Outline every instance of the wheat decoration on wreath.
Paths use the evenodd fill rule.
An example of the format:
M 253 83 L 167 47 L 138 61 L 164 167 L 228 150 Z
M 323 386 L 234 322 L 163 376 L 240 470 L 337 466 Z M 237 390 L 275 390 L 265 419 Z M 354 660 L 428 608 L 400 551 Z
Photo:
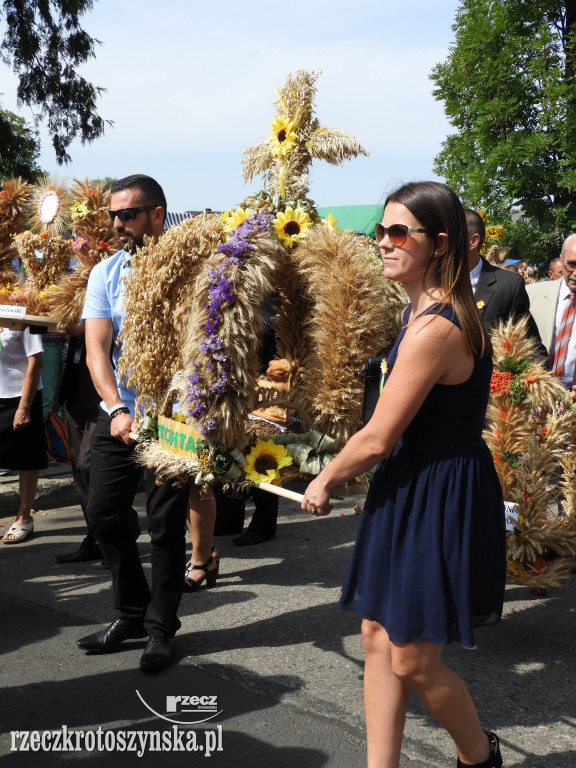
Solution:
M 321 219 L 308 192 L 308 168 L 318 158 L 336 165 L 367 152 L 354 138 L 321 125 L 314 112 L 317 73 L 299 71 L 277 92 L 276 111 L 267 139 L 244 152 L 244 181 L 263 174 L 263 190 L 247 196 L 238 208 L 223 212 L 217 239 L 208 234 L 193 245 L 199 271 L 178 279 L 183 258 L 176 245 L 186 222 L 172 228 L 157 244 L 148 244 L 135 261 L 125 287 L 129 322 L 125 323 L 121 370 L 136 387 L 138 401 L 156 416 L 167 416 L 177 400 L 177 412 L 172 415 L 200 433 L 191 455 L 174 457 L 169 440 L 189 445 L 189 438 L 145 419 L 144 433 L 157 439 L 147 440 L 137 449 L 141 461 L 166 476 L 191 475 L 199 485 L 223 478 L 237 482 L 267 476 L 278 482 L 283 478 L 318 471 L 360 425 L 362 388 L 358 378 L 367 357 L 393 341 L 404 296 L 383 275 L 372 240 L 336 229 L 333 217 Z M 276 294 L 277 312 L 274 322 L 278 360 L 272 361 L 267 378 L 259 376 L 260 307 L 264 297 Z M 290 459 L 276 457 L 272 445 L 280 445 Z M 299 434 L 294 434 L 294 416 L 299 417 Z M 267 461 L 271 467 L 262 475 L 258 474 Z M 158 360 L 158 349 L 163 351 L 163 369 Z M 145 330 L 153 334 L 150 343 L 144 337 Z
M 559 586 L 565 581 L 574 565 L 576 553 L 576 518 L 574 504 L 575 493 L 573 484 L 576 413 L 560 380 L 535 359 L 536 343 L 527 333 L 527 318 L 516 321 L 501 322 L 492 332 L 495 368 L 493 373 L 484 439 L 492 453 L 505 500 L 514 504 L 514 514 L 510 516 L 507 537 L 508 583 L 543 586 Z

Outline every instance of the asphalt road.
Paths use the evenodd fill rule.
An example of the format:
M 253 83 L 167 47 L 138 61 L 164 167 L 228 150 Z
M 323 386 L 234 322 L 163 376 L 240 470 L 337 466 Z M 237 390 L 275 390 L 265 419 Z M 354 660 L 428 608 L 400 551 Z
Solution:
M 0 608 L 2 615 L 0 678 L 0 759 L 7 768 L 66 766 L 84 761 L 91 766 L 186 766 L 208 764 L 220 767 L 280 768 L 365 765 L 365 744 L 362 701 L 363 656 L 357 616 L 337 610 L 340 585 L 350 554 L 358 522 L 351 499 L 340 502 L 330 518 L 305 517 L 293 502 L 282 502 L 277 539 L 255 547 L 236 548 L 227 536 L 216 539 L 222 560 L 221 575 L 215 588 L 183 597 L 177 664 L 156 676 L 145 676 L 137 667 L 144 642 L 126 643 L 118 653 L 90 657 L 77 648 L 74 641 L 113 620 L 109 573 L 98 563 L 58 565 L 53 555 L 75 548 L 82 535 L 83 523 L 80 507 L 64 507 L 37 513 L 35 538 L 19 546 L 0 546 Z M 498 627 L 477 632 L 477 647 L 471 651 L 452 644 L 444 658 L 468 682 L 485 728 L 499 731 L 506 768 L 576 768 L 576 583 L 573 579 L 565 589 L 550 589 L 545 597 L 534 597 L 528 588 L 509 587 L 504 619 Z M 410 704 L 403 747 L 402 768 L 442 768 L 456 764 L 452 743 L 415 697 Z M 81 748 L 64 753 L 47 750 L 54 740 L 57 732 L 63 746 Z M 144 563 L 148 563 L 148 536 L 139 537 Z M 4 517 L 0 523 L 5 531 L 12 520 Z M 195 738 L 196 752 L 185 751 Z

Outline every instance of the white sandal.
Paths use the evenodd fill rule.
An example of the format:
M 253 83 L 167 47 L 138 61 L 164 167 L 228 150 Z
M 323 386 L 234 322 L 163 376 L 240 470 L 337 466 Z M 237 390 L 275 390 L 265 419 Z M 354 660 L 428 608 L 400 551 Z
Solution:
M 21 523 L 14 523 L 2 539 L 3 544 L 14 544 L 23 542 L 31 535 L 34 529 L 34 522 L 31 518 L 30 522 L 25 524 Z M 7 539 L 9 535 L 15 538 Z

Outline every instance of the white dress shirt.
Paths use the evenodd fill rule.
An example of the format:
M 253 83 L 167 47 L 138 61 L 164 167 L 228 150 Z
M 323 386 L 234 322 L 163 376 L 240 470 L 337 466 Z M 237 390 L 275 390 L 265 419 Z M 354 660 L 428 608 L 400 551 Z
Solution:
M 572 328 L 565 359 L 564 372 L 561 378 L 562 382 L 567 388 L 571 388 L 574 375 L 574 370 L 576 362 L 576 318 Z M 556 331 L 560 326 L 567 303 L 569 297 L 572 293 L 567 285 L 565 280 L 562 277 L 558 298 L 555 322 L 555 330 L 553 342 L 551 350 L 551 361 L 552 359 L 555 345 Z
M 480 259 L 475 267 L 469 272 L 472 290 L 474 294 L 482 269 L 482 260 Z

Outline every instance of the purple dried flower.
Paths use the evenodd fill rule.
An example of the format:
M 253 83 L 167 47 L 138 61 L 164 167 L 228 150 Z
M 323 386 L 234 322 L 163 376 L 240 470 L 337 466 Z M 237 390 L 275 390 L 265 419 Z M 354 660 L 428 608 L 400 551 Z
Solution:
M 200 418 L 208 409 L 212 401 L 211 395 L 222 395 L 226 393 L 228 385 L 229 358 L 225 353 L 223 340 L 216 335 L 222 318 L 222 304 L 233 305 L 236 300 L 233 288 L 233 283 L 229 276 L 231 270 L 244 264 L 250 251 L 255 250 L 248 240 L 256 233 L 270 231 L 274 215 L 264 212 L 253 214 L 241 223 L 230 235 L 228 241 L 218 247 L 217 251 L 227 256 L 218 267 L 210 267 L 207 274 L 210 285 L 208 291 L 209 300 L 206 305 L 207 317 L 205 325 L 205 336 L 199 344 L 199 351 L 209 359 L 206 363 L 207 370 L 211 372 L 218 371 L 215 383 L 204 387 L 200 386 L 203 379 L 198 364 L 194 364 L 194 371 L 188 378 L 186 401 L 193 406 L 188 412 L 194 420 Z M 214 419 L 210 419 L 202 427 L 204 434 L 216 430 L 218 422 Z

